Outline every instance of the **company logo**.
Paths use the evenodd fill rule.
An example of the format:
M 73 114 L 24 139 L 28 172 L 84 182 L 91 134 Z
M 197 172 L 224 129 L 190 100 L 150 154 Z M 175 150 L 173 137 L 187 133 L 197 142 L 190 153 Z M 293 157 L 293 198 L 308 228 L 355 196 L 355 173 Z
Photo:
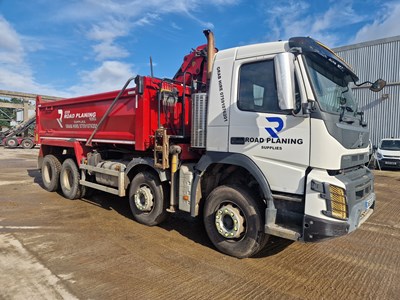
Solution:
M 265 127 L 266 131 L 269 133 L 272 138 L 279 138 L 278 133 L 283 129 L 284 125 L 284 121 L 279 117 L 266 117 L 266 119 L 270 124 L 274 124 L 277 126 L 271 127 Z
M 62 122 L 63 118 L 63 111 L 62 109 L 58 109 L 59 118 L 57 118 L 57 121 L 61 128 L 63 128 Z
M 290 137 L 292 131 L 288 130 L 285 134 L 287 137 L 280 138 L 278 135 L 279 131 L 280 133 L 284 127 L 284 120 L 280 117 L 265 117 L 270 126 L 264 129 L 269 133 L 270 137 L 264 137 L 260 136 L 256 137 L 245 137 L 243 145 L 246 143 L 259 144 L 262 150 L 279 150 L 290 149 L 285 146 L 287 145 L 303 145 L 303 139 L 298 137 Z

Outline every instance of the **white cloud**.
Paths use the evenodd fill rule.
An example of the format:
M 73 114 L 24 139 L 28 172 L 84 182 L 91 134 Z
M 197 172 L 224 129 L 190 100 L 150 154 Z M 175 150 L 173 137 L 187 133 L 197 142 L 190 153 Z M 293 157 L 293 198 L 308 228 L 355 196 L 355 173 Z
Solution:
M 162 15 L 169 14 L 185 15 L 194 20 L 203 26 L 213 27 L 213 24 L 203 19 L 207 14 L 202 14 L 203 18 L 195 17 L 194 13 L 198 14 L 199 11 L 207 9 L 205 6 L 222 7 L 230 6 L 238 4 L 241 0 L 219 0 L 211 1 L 205 5 L 203 1 L 199 0 L 145 0 L 147 1 L 139 0 L 122 1 L 120 0 L 107 0 L 103 1 L 93 0 L 83 0 L 74 2 L 66 2 L 65 5 L 53 18 L 64 21 L 97 22 L 104 15 L 110 16 L 115 19 L 122 20 L 128 30 L 135 26 L 153 24 L 154 21 L 159 19 Z
M 68 89 L 72 94 L 79 95 L 85 95 L 102 92 L 121 89 L 127 80 L 131 77 L 135 75 L 132 65 L 127 64 L 116 61 L 105 61 L 97 68 L 92 71 L 84 71 L 80 73 L 81 83 L 72 87 Z
M 119 37 L 126 36 L 129 32 L 126 22 L 114 18 L 110 18 L 109 20 L 96 24 L 92 25 L 91 29 L 89 30 L 87 35 L 89 39 L 97 41 L 105 41 L 103 40 L 111 41 Z
M 21 40 L 18 34 L 7 21 L 4 17 L 0 15 L 0 63 L 3 64 L 22 64 L 24 57 L 24 52 Z
M 399 35 L 400 35 L 400 28 L 399 24 L 400 16 L 400 3 L 389 3 L 384 6 L 383 11 L 379 15 L 372 23 L 366 25 L 358 31 L 352 43 L 357 43 L 366 41 Z
M 234 5 L 238 4 L 241 0 L 213 0 L 213 4 L 216 5 L 220 6 L 221 5 Z
M 270 37 L 275 40 L 280 39 L 286 38 L 289 36 L 294 36 L 298 35 L 297 30 L 303 30 L 304 26 L 308 23 L 305 18 L 303 18 L 309 7 L 308 3 L 301 1 L 286 0 L 280 2 L 279 5 L 266 7 L 266 12 L 268 16 L 268 27 L 271 32 Z
M 73 18 L 77 18 L 85 16 L 90 19 L 95 18 L 99 14 L 105 14 L 109 17 L 104 21 L 98 22 L 91 26 L 87 33 L 87 37 L 97 43 L 92 46 L 94 52 L 95 60 L 100 61 L 113 60 L 128 57 L 130 52 L 118 42 L 118 39 L 129 35 L 134 28 L 139 27 L 152 25 L 161 19 L 160 14 L 175 13 L 183 14 L 206 28 L 215 28 L 212 23 L 203 21 L 191 13 L 199 4 L 199 0 L 180 0 L 174 1 L 164 0 L 130 1 L 124 2 L 111 0 L 103 1 L 86 0 L 68 5 L 63 11 L 64 18 L 69 15 L 69 11 L 78 11 L 78 15 L 74 15 Z M 236 4 L 238 0 L 218 0 L 212 4 L 216 6 Z M 85 15 L 80 15 L 79 11 L 85 11 Z M 88 16 L 91 12 L 92 17 Z
M 41 95 L 45 95 L 63 97 L 70 97 L 71 95 L 70 93 L 60 90 L 58 90 L 51 86 L 41 84 L 35 81 L 34 77 L 25 70 L 19 72 L 11 69 L 2 69 L 0 73 L 0 89 L 14 91 L 31 93 Z
M 26 50 L 24 47 L 24 42 L 25 38 L 19 35 L 15 29 L 11 25 L 4 17 L 0 15 L 0 89 L 10 90 L 48 95 L 57 95 L 64 96 L 58 91 L 56 91 L 50 87 L 38 84 L 35 80 L 31 69 L 29 65 L 26 61 Z M 34 42 L 34 44 L 37 50 L 42 47 Z
M 125 36 L 129 34 L 129 25 L 126 21 L 120 20 L 113 18 L 109 18 L 109 19 L 98 24 L 94 24 L 88 32 L 87 35 L 88 38 L 98 43 L 93 46 L 94 53 L 97 60 L 101 61 L 109 59 L 122 58 L 129 56 L 129 52 L 121 46 L 115 44 L 115 41 L 117 38 Z
M 334 46 L 343 38 L 335 32 L 338 28 L 358 23 L 366 19 L 365 17 L 358 14 L 353 8 L 353 0 L 344 0 L 335 2 L 325 11 L 316 13 L 312 11 L 313 8 L 307 1 L 284 0 L 279 2 L 279 5 L 271 8 L 267 6 L 266 11 L 269 18 L 268 26 L 272 29 L 272 34 L 268 35 L 269 39 L 286 39 L 293 36 L 310 36 L 314 38 L 323 40 L 327 45 Z
M 117 17 L 125 19 L 139 19 L 149 13 L 157 12 L 157 14 L 174 13 L 178 14 L 185 13 L 189 11 L 195 11 L 201 3 L 199 0 L 176 0 L 172 1 L 168 0 L 132 0 L 128 1 L 112 0 L 101 1 L 95 0 L 84 0 L 73 2 L 71 1 L 66 3 L 64 8 L 53 17 L 60 20 L 70 20 L 89 21 L 98 20 L 105 15 Z M 217 1 L 214 5 L 225 5 L 236 1 L 231 1 L 227 0 L 228 3 L 221 3 L 221 1 Z
M 80 71 L 80 82 L 70 87 L 65 87 L 61 90 L 38 82 L 28 60 L 31 52 L 45 50 L 47 55 L 53 44 L 57 44 L 57 40 L 52 39 L 49 44 L 42 43 L 34 38 L 22 35 L 0 14 L 0 89 L 5 89 L 66 97 L 66 96 L 95 93 L 112 89 L 119 89 L 129 77 L 134 75 L 133 66 L 117 60 L 128 57 L 130 53 L 121 42 L 122 38 L 132 36 L 132 30 L 140 26 L 150 26 L 158 23 L 167 13 L 192 19 L 203 27 L 214 28 L 213 24 L 206 20 L 207 14 L 200 13 L 211 7 L 221 7 L 238 4 L 239 0 L 217 0 L 206 4 L 199 0 L 106 0 L 82 0 L 80 1 L 62 1 L 56 5 L 48 5 L 48 21 L 54 22 L 58 26 L 65 24 L 66 28 L 73 25 L 78 32 L 83 32 L 82 39 L 91 43 L 91 51 L 85 54 L 85 65 L 90 65 L 90 60 L 95 61 L 100 65 L 96 68 L 86 67 L 86 70 Z M 176 24 L 171 27 L 175 30 L 182 30 Z
M 329 8 L 325 13 L 320 16 L 316 16 L 315 21 L 312 26 L 311 29 L 312 32 L 323 32 L 327 30 L 339 28 L 343 26 L 354 24 L 358 23 L 366 19 L 365 17 L 358 15 L 353 9 L 351 1 L 346 1 L 344 2 L 339 2 Z
M 108 21 L 103 21 L 97 24 L 92 25 L 91 29 L 87 33 L 88 38 L 98 43 L 93 46 L 96 60 L 101 61 L 112 59 L 123 58 L 129 56 L 129 51 L 122 46 L 117 44 L 117 38 L 128 36 L 130 34 L 130 30 L 135 27 L 150 25 L 159 18 L 157 14 L 153 13 L 147 13 L 145 16 L 141 17 L 133 22 L 127 19 L 116 19 L 116 17 L 109 17 Z
M 106 41 L 93 46 L 94 51 L 96 54 L 96 59 L 102 61 L 106 59 L 115 58 L 123 58 L 129 56 L 129 52 L 127 50 L 122 47 L 116 45 L 111 42 Z
M 172 22 L 171 25 L 171 27 L 177 30 L 182 30 L 182 27 L 181 27 L 174 22 Z
M 139 19 L 133 23 L 134 27 L 139 26 L 152 25 L 154 22 L 155 21 L 160 19 L 158 14 L 152 13 L 148 13 L 147 15 Z

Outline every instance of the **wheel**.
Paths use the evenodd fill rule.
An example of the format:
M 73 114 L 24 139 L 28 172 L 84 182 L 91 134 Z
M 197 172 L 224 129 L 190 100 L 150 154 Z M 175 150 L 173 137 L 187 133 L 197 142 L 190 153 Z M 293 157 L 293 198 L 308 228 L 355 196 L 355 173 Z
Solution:
M 27 149 L 32 149 L 34 146 L 34 142 L 30 139 L 25 139 L 23 140 L 22 140 L 21 144 L 22 148 Z
M 46 155 L 43 160 L 42 165 L 41 171 L 43 184 L 46 190 L 50 192 L 53 192 L 58 190 L 59 186 L 59 182 L 61 167 L 61 163 L 58 158 L 53 155 L 49 154 L 51 155 Z
M 159 224 L 166 219 L 167 215 L 166 208 L 166 203 L 164 200 L 164 191 L 161 183 L 158 177 L 147 171 L 138 173 L 133 179 L 130 185 L 129 194 L 129 203 L 134 219 L 140 223 L 150 226 L 158 225 Z
M 207 233 L 211 241 L 218 250 L 226 254 L 239 258 L 246 258 L 254 255 L 264 247 L 268 239 L 268 235 L 264 234 L 264 216 L 265 212 L 263 207 L 248 190 L 242 187 L 234 186 L 220 186 L 213 190 L 207 198 L 204 207 L 204 225 Z
M 78 168 L 76 164 L 73 159 L 67 158 L 63 163 L 61 168 L 60 179 L 60 183 L 62 192 L 65 197 L 72 200 L 80 198 L 84 195 L 85 191 L 84 187 L 79 184 L 80 176 Z
M 5 143 L 7 147 L 11 148 L 15 148 L 18 147 L 18 139 L 14 137 L 9 137 L 11 138 L 7 138 Z

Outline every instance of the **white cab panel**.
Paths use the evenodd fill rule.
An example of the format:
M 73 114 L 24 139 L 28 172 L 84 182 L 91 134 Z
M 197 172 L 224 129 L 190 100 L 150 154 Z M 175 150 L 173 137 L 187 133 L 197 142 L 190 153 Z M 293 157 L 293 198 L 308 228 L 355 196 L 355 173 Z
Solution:
M 337 170 L 341 168 L 341 160 L 342 156 L 355 154 L 353 155 L 361 154 L 359 148 L 355 149 L 347 149 L 342 146 L 335 138 L 330 135 L 327 129 L 323 120 L 317 119 L 311 119 L 312 137 L 311 145 L 310 166 L 322 169 L 333 170 Z M 369 151 L 366 148 L 365 152 Z
M 326 200 L 320 197 L 320 192 L 315 191 L 311 189 L 311 181 L 315 180 L 318 182 L 323 182 L 338 186 L 338 187 L 345 188 L 345 184 L 333 176 L 329 176 L 326 170 L 314 169 L 308 174 L 307 181 L 306 193 L 305 210 L 305 215 L 317 217 L 317 218 L 329 220 L 331 222 L 337 221 L 335 219 L 328 217 L 321 212 L 327 209 Z

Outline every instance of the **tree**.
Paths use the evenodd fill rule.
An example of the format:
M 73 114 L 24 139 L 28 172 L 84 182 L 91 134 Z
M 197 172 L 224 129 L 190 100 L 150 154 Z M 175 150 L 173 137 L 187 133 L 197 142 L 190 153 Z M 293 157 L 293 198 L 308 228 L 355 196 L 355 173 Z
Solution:
M 12 108 L 0 108 L 0 128 L 1 126 L 5 126 L 9 127 L 10 125 L 10 118 L 15 120 L 16 118 L 16 109 Z M 13 98 L 9 100 L 7 99 L 0 99 L 0 102 L 4 103 L 8 103 L 23 104 L 23 100 L 17 98 Z

